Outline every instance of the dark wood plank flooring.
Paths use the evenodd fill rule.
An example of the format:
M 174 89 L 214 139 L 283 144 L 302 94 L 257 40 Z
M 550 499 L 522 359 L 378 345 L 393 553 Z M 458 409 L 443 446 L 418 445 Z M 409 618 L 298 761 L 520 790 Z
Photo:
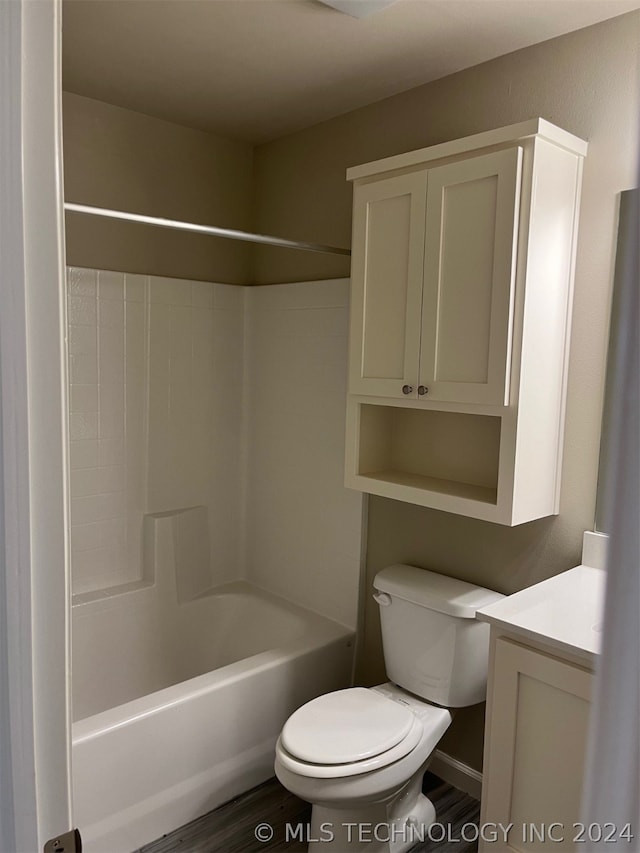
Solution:
M 311 807 L 284 789 L 276 779 L 272 779 L 169 834 L 140 848 L 136 853 L 271 853 L 278 852 L 305 853 L 307 844 L 295 839 L 286 840 L 285 825 L 307 824 L 310 818 Z M 475 853 L 478 842 L 462 840 L 460 830 L 466 824 L 479 824 L 479 801 L 443 782 L 432 774 L 426 773 L 423 789 L 435 805 L 438 823 L 444 826 L 451 840 L 435 841 L 426 840 L 414 847 L 412 853 Z M 255 828 L 262 823 L 269 823 L 273 828 L 273 839 L 261 843 L 255 839 Z M 466 837 L 472 837 L 473 831 L 467 828 Z

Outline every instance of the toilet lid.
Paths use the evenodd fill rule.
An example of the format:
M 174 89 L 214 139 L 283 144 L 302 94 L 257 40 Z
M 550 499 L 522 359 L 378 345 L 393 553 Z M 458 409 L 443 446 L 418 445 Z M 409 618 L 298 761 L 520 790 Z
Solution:
M 286 722 L 281 735 L 282 746 L 290 755 L 303 761 L 319 765 L 345 764 L 362 761 L 387 752 L 404 740 L 415 725 L 416 719 L 408 707 L 366 688 L 352 688 L 323 695 L 311 701 L 296 711 Z
M 300 760 L 289 754 L 282 744 L 282 736 L 278 740 L 276 747 L 276 775 L 278 764 L 298 775 L 319 779 L 332 778 L 344 778 L 367 773 L 371 771 L 381 769 L 402 759 L 413 751 L 421 740 L 424 731 L 421 721 L 415 716 L 412 726 L 407 736 L 395 746 L 384 752 L 366 759 L 349 763 L 327 764 L 308 763 Z

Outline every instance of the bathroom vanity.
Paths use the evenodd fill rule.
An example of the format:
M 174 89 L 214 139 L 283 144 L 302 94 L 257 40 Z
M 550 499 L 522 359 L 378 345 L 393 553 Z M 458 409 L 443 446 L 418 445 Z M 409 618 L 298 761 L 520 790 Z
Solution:
M 600 646 L 605 577 L 604 570 L 581 565 L 506 598 L 478 612 L 477 618 L 491 625 L 481 823 L 514 824 L 501 851 L 575 850 L 574 839 L 579 832 L 580 808 L 595 665 Z M 480 842 L 480 853 L 496 848 L 493 844 Z
M 351 168 L 346 175 L 354 184 L 350 353 L 345 482 L 349 488 L 511 526 L 557 513 L 577 222 L 585 142 L 542 119 L 534 120 Z

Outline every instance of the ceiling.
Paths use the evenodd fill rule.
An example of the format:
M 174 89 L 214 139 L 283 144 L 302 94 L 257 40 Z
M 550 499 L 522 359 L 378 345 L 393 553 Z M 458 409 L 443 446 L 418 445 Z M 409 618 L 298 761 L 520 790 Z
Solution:
M 181 124 L 256 143 L 272 139 L 515 50 L 589 25 L 640 7 L 640 0 L 400 0 L 372 16 L 356 20 L 314 0 L 63 0 L 63 86 L 67 90 Z

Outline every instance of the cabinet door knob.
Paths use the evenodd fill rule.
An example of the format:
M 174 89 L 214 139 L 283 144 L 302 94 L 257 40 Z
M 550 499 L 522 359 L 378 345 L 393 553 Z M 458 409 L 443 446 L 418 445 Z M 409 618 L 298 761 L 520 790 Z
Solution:
M 418 388 L 418 394 L 421 396 L 428 394 L 429 388 L 423 385 L 419 385 Z
M 408 395 L 412 393 L 414 389 L 412 385 L 405 384 L 404 386 L 403 384 L 402 390 L 403 394 Z

